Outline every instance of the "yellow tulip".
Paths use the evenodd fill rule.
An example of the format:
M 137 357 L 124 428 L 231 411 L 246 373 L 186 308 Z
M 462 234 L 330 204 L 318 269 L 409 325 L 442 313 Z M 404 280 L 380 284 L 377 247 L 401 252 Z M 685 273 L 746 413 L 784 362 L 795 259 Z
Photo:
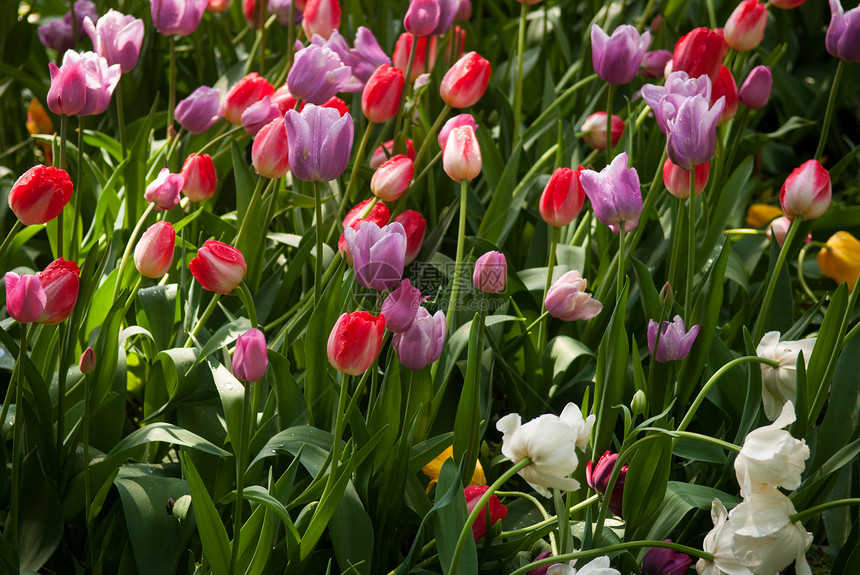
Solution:
M 838 283 L 847 282 L 849 289 L 853 289 L 860 274 L 860 241 L 851 234 L 840 230 L 828 239 L 825 247 L 820 250 L 817 257 L 818 264 L 826 276 L 834 280 Z
M 748 209 L 746 217 L 746 222 L 749 227 L 754 228 L 761 228 L 774 219 L 783 215 L 783 211 L 778 207 L 759 203 L 757 204 L 752 204 Z
M 428 488 L 438 481 L 442 466 L 446 460 L 453 459 L 453 446 L 450 446 L 446 449 L 430 462 L 422 468 L 422 472 L 431 479 Z M 478 461 L 474 470 L 472 478 L 469 485 L 482 485 L 486 484 L 486 479 L 480 461 Z

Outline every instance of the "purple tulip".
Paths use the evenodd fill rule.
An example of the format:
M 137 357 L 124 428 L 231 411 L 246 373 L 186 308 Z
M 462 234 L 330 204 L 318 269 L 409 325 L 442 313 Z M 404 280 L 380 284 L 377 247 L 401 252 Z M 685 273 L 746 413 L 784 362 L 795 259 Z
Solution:
M 539 567 L 528 572 L 528 575 L 546 575 L 547 571 L 553 565 L 544 565 L 546 566 Z M 534 558 L 533 562 L 536 562 L 551 556 L 553 552 L 549 551 L 545 551 L 540 554 Z
M 392 342 L 401 364 L 410 369 L 417 370 L 424 368 L 440 358 L 445 342 L 446 320 L 444 312 L 440 310 L 431 316 L 425 308 L 419 307 L 414 321 L 411 327 L 404 332 L 394 334 Z
M 687 333 L 682 318 L 676 314 L 673 322 L 664 321 L 660 330 L 658 343 L 657 336 L 658 325 L 654 320 L 650 320 L 647 329 L 647 340 L 649 351 L 657 362 L 667 362 L 686 358 L 699 332 L 699 325 L 694 325 Z M 655 353 L 655 343 L 657 348 Z
M 361 26 L 357 30 L 353 48 L 350 52 L 350 59 L 343 61 L 351 67 L 353 76 L 359 80 L 363 87 L 376 69 L 383 64 L 391 65 L 391 58 L 383 51 L 371 30 L 365 27 Z
M 642 562 L 642 575 L 685 575 L 690 567 L 692 562 L 689 556 L 685 554 L 677 552 L 671 549 L 654 547 L 650 549 L 645 555 Z M 671 543 L 672 541 L 668 539 L 664 541 Z
M 605 495 L 608 487 L 611 476 L 618 459 L 619 454 L 607 451 L 596 461 L 588 461 L 586 468 L 586 480 L 589 487 L 595 491 Z M 621 469 L 614 485 L 612 493 L 610 494 L 609 509 L 618 516 L 622 517 L 623 496 L 624 486 L 628 469 L 628 465 L 624 464 Z
M 695 78 L 690 78 L 686 72 L 677 71 L 670 74 L 667 78 L 664 86 L 649 84 L 644 85 L 641 92 L 643 99 L 653 111 L 659 127 L 664 134 L 668 134 L 668 121 L 674 118 L 682 101 L 697 94 L 710 101 L 711 91 L 711 80 L 705 75 Z
M 29 323 L 37 320 L 42 315 L 48 299 L 37 275 L 22 275 L 12 272 L 7 272 L 4 277 L 6 292 L 6 303 L 7 311 L 11 317 L 20 323 Z
M 270 97 L 266 96 L 261 100 L 253 104 L 244 110 L 241 116 L 242 125 L 246 132 L 253 137 L 267 124 L 281 116 L 280 108 L 272 103 Z
M 292 0 L 269 0 L 267 8 L 268 8 L 269 13 L 276 14 L 278 23 L 285 27 L 301 24 L 303 15 L 301 11 L 297 8 L 291 9 Z M 292 9 L 295 18 L 294 22 L 290 20 L 291 11 Z
M 289 145 L 290 167 L 295 178 L 306 181 L 330 181 L 339 177 L 345 169 L 352 149 L 354 133 L 354 127 L 351 115 L 347 114 L 341 117 L 340 112 L 332 108 L 325 108 L 309 104 L 304 107 L 301 113 L 291 109 L 286 113 L 285 121 Z
M 672 52 L 665 50 L 648 51 L 643 58 L 640 69 L 643 77 L 652 79 L 664 77 L 666 64 L 672 60 L 673 56 Z
M 74 11 L 70 10 L 60 19 L 54 20 L 45 25 L 39 27 L 37 31 L 40 41 L 45 47 L 54 49 L 60 54 L 64 54 L 68 50 L 73 49 L 75 41 L 74 34 L 75 26 L 77 30 L 77 40 L 83 39 L 85 35 L 83 24 L 86 18 L 98 20 L 98 12 L 94 3 L 88 0 L 78 0 L 74 5 Z M 72 21 L 73 11 L 76 25 Z
M 715 152 L 717 135 L 715 131 L 725 104 L 725 96 L 721 96 L 711 108 L 708 100 L 698 94 L 685 100 L 680 106 L 674 118 L 668 120 L 667 149 L 669 158 L 676 164 L 686 171 L 693 170 L 696 165 L 710 161 Z
M 386 327 L 391 331 L 397 333 L 405 332 L 411 326 L 415 319 L 422 300 L 421 293 L 419 289 L 412 286 L 409 279 L 404 279 L 397 288 L 386 297 L 380 309 L 380 314 L 385 317 Z
M 175 119 L 183 128 L 194 134 L 199 134 L 209 129 L 220 117 L 220 100 L 221 96 L 218 90 L 205 86 L 200 86 L 186 98 L 178 103 L 175 109 Z
M 827 51 L 832 55 L 846 62 L 860 62 L 860 6 L 845 13 L 839 0 L 830 0 L 831 16 L 831 21 L 826 34 L 825 42 Z
M 170 173 L 168 168 L 163 168 L 159 173 L 156 179 L 147 186 L 144 196 L 147 202 L 153 202 L 156 204 L 155 211 L 167 211 L 178 205 L 180 198 L 180 192 L 184 184 L 184 178 L 179 174 L 174 174 Z
M 439 4 L 437 0 L 411 0 L 410 4 L 404 19 L 404 27 L 408 33 L 421 37 L 431 35 L 439 22 L 440 12 Z
M 500 293 L 505 289 L 507 277 L 507 264 L 505 256 L 501 253 L 497 251 L 491 251 L 484 254 L 480 257 L 476 261 L 472 279 L 475 286 L 478 290 L 487 293 Z
M 773 82 L 771 71 L 769 67 L 761 65 L 753 68 L 739 90 L 739 96 L 740 102 L 750 109 L 759 109 L 765 106 L 769 99 L 771 93 Z
M 205 10 L 208 4 L 208 0 L 151 0 L 151 15 L 154 26 L 159 33 L 166 36 L 177 35 L 187 36 L 193 33 L 199 25 Z
M 80 53 L 69 50 L 64 55 L 61 68 L 49 62 L 51 85 L 47 98 L 49 109 L 57 114 L 74 115 L 81 117 L 103 113 L 108 107 L 112 94 L 118 83 L 121 73 L 120 66 L 116 64 L 109 66 L 105 59 L 93 52 Z
M 118 64 L 124 74 L 130 71 L 137 65 L 144 33 L 144 21 L 111 9 L 95 23 L 88 16 L 83 23 L 83 27 L 93 43 L 96 53 L 105 58 L 110 65 Z
M 592 25 L 591 34 L 593 65 L 596 74 L 607 83 L 614 85 L 622 85 L 631 82 L 638 73 L 643 59 L 651 40 L 650 31 L 640 35 L 634 26 L 622 25 L 615 29 L 610 37 L 598 25 Z
M 265 336 L 259 329 L 254 328 L 238 337 L 232 360 L 232 370 L 235 378 L 248 382 L 257 382 L 265 375 L 268 365 L 267 348 Z
M 627 169 L 628 158 L 625 152 L 615 157 L 611 163 L 598 173 L 592 170 L 582 170 L 580 177 L 580 181 L 591 204 L 595 215 L 600 222 L 608 226 L 615 234 L 620 232 L 619 224 L 623 222 L 625 233 L 636 228 L 643 207 L 639 180 L 637 172 L 634 168 Z
M 361 286 L 380 291 L 392 289 L 400 282 L 404 270 L 407 241 L 405 230 L 400 223 L 394 222 L 381 228 L 371 221 L 363 221 L 357 230 L 350 227 L 345 229 L 344 235 L 352 257 L 356 279 Z
M 323 46 L 313 43 L 296 53 L 294 64 L 290 70 L 287 79 L 290 92 L 295 98 L 314 104 L 321 105 L 343 90 L 349 81 L 351 74 L 350 68 L 344 64 L 336 52 L 328 46 Z

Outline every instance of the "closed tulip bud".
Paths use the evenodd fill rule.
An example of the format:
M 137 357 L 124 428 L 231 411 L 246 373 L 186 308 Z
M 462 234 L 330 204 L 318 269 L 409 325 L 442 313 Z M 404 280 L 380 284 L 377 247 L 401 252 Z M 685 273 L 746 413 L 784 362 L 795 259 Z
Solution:
M 310 38 L 315 34 L 327 39 L 339 28 L 341 20 L 341 9 L 338 0 L 307 0 L 305 5 L 302 9 L 303 16 L 302 27 L 307 37 Z
M 690 171 L 683 169 L 675 164 L 668 158 L 663 167 L 663 178 L 664 184 L 669 192 L 676 197 L 683 199 L 689 198 L 690 192 Z M 709 162 L 704 162 L 695 166 L 695 178 L 694 187 L 696 195 L 700 194 L 704 189 L 707 184 L 709 177 Z
M 773 331 L 765 334 L 756 349 L 756 356 L 775 361 L 780 365 L 775 368 L 765 364 L 761 364 L 762 389 L 762 398 L 765 414 L 769 420 L 774 420 L 780 415 L 783 405 L 787 402 L 794 402 L 796 397 L 797 375 L 796 369 L 799 355 L 803 353 L 803 360 L 807 368 L 816 342 L 816 338 L 809 338 L 797 341 L 780 341 L 780 332 Z
M 273 104 L 268 96 L 246 108 L 241 117 L 241 122 L 246 133 L 253 137 L 267 124 L 274 120 L 283 116 L 277 105 Z
M 408 188 L 414 175 L 413 161 L 401 153 L 387 161 L 374 172 L 370 184 L 371 190 L 375 196 L 384 201 L 393 201 L 399 198 Z
M 631 412 L 634 418 L 647 412 L 647 396 L 642 389 L 637 390 L 632 399 L 630 404 Z
M 860 273 L 860 241 L 848 232 L 838 231 L 827 240 L 825 247 L 820 250 L 817 257 L 817 261 L 824 274 L 838 283 L 847 282 L 849 290 L 853 290 Z
M 351 227 L 346 228 L 344 233 L 353 261 L 356 280 L 363 287 L 380 291 L 392 289 L 400 282 L 405 264 L 406 235 L 402 225 L 396 222 L 380 227 L 369 221 L 362 221 L 357 230 Z
M 615 233 L 620 233 L 620 224 L 624 223 L 624 232 L 632 231 L 637 225 L 643 207 L 638 175 L 635 168 L 626 169 L 628 159 L 625 152 L 615 157 L 610 164 L 598 173 L 591 170 L 581 170 L 580 181 L 586 194 L 590 201 L 595 215 L 600 222 L 608 226 Z
M 270 101 L 278 107 L 282 115 L 291 109 L 295 109 L 298 102 L 298 99 L 291 94 L 288 85 L 286 83 L 276 90 L 270 98 Z
M 782 216 L 773 220 L 767 227 L 765 234 L 768 239 L 775 238 L 780 246 L 784 245 L 785 238 L 789 229 L 791 224 L 791 220 L 784 216 Z
M 618 454 L 606 451 L 597 462 L 589 461 L 586 467 L 586 480 L 589 487 L 595 491 L 605 495 L 614 468 L 618 458 Z M 617 517 L 622 517 L 622 507 L 624 486 L 628 465 L 625 464 L 621 469 L 617 478 L 612 492 L 610 496 L 609 508 Z
M 773 82 L 771 71 L 769 67 L 761 65 L 755 67 L 749 74 L 740 89 L 739 94 L 740 102 L 750 109 L 759 109 L 764 107 L 768 101 L 772 90 Z
M 763 39 L 767 22 L 767 11 L 766 4 L 760 3 L 756 0 L 743 0 L 735 9 L 727 21 L 724 30 L 724 40 L 731 47 L 739 51 L 751 50 L 759 45 Z
M 487 524 L 487 514 L 489 511 L 489 524 L 493 525 L 501 521 L 507 516 L 508 512 L 507 508 L 503 505 L 495 494 L 492 494 L 486 506 L 481 510 L 472 526 L 472 531 L 475 542 L 485 537 Z M 464 489 L 464 494 L 466 502 L 467 513 L 471 513 L 477 505 L 482 496 L 489 490 L 489 486 L 485 485 L 469 486 Z
M 307 104 L 300 113 L 290 109 L 287 113 L 285 119 L 291 161 L 290 166 L 294 177 L 304 181 L 330 181 L 338 178 L 345 170 L 352 150 L 354 131 L 353 119 L 349 114 L 343 116 L 336 110 Z
M 480 100 L 487 88 L 491 73 L 490 62 L 474 52 L 469 52 L 457 61 L 444 76 L 440 85 L 440 95 L 443 101 L 453 108 L 465 108 L 473 105 Z
M 412 67 L 408 81 L 413 83 L 421 75 L 432 71 L 435 65 L 437 45 L 437 38 L 434 36 L 425 36 L 423 37 L 418 37 Z M 409 33 L 403 33 L 399 37 L 394 49 L 393 62 L 394 66 L 405 73 L 408 66 L 408 62 L 415 36 Z
M 621 25 L 614 30 L 611 36 L 607 35 L 600 27 L 595 24 L 591 28 L 591 36 L 593 67 L 597 75 L 606 82 L 613 85 L 623 85 L 631 82 L 638 73 L 643 59 L 651 40 L 651 36 L 649 30 L 640 35 L 635 27 L 627 25 Z
M 200 155 L 193 153 L 186 158 L 180 174 L 183 178 L 183 184 L 182 191 L 191 201 L 200 202 L 207 200 L 212 197 L 217 186 L 217 173 L 211 157 L 207 154 Z
M 603 305 L 586 292 L 587 282 L 576 269 L 563 274 L 549 289 L 545 301 L 545 307 L 550 315 L 564 321 L 574 321 L 591 319 L 600 313 Z
M 411 0 L 404 19 L 404 27 L 406 31 L 416 36 L 427 36 L 433 33 L 439 20 L 440 12 L 440 8 L 438 0 Z
M 293 96 L 303 101 L 318 105 L 323 104 L 339 92 L 345 89 L 351 77 L 351 68 L 344 64 L 336 52 L 326 45 L 311 44 L 296 53 L 295 61 L 287 76 L 287 83 Z
M 422 298 L 420 290 L 412 286 L 408 278 L 401 281 L 398 287 L 388 295 L 381 305 L 380 312 L 386 319 L 386 326 L 391 332 L 401 333 L 407 330 L 413 323 L 421 303 Z
M 38 274 L 39 281 L 45 293 L 46 301 L 44 309 L 36 321 L 42 324 L 52 325 L 61 322 L 69 316 L 73 310 L 78 297 L 80 271 L 77 265 L 73 262 L 60 257 L 46 267 L 43 271 Z
M 460 0 L 455 17 L 455 21 L 465 22 L 470 20 L 472 15 L 472 6 L 470 0 Z
M 398 113 L 402 97 L 404 82 L 403 72 L 386 64 L 379 66 L 366 83 L 361 97 L 362 111 L 371 123 L 383 123 L 394 118 Z
M 151 0 L 151 13 L 153 24 L 159 33 L 166 36 L 179 35 L 186 36 L 191 34 L 197 29 L 208 4 L 208 0 Z
M 805 0 L 771 0 L 770 4 L 778 8 L 786 10 L 795 8 L 801 5 L 807 1 Z
M 220 105 L 220 91 L 206 86 L 201 86 L 194 90 L 189 96 L 178 103 L 175 110 L 175 119 L 183 128 L 193 134 L 199 134 L 205 132 L 221 118 Z
M 76 40 L 81 40 L 86 36 L 83 25 L 85 19 L 89 18 L 94 21 L 99 19 L 97 6 L 89 0 L 79 0 L 74 3 L 73 10 L 67 11 L 61 19 L 53 20 L 47 24 L 38 27 L 37 32 L 40 42 L 46 47 L 56 50 L 59 55 L 63 55 L 68 50 L 72 50 Z
M 665 548 L 651 548 L 644 556 L 642 562 L 642 575 L 685 575 L 693 562 L 688 555 Z M 668 539 L 663 541 L 671 543 L 672 541 Z
M 237 379 L 248 382 L 255 382 L 261 380 L 267 371 L 268 365 L 267 347 L 265 336 L 261 330 L 253 328 L 238 337 L 232 360 L 232 372 Z
M 476 260 L 472 278 L 475 286 L 478 290 L 487 293 L 499 293 L 505 290 L 507 278 L 507 264 L 505 256 L 501 253 L 497 251 L 491 251 L 484 254 Z
M 847 62 L 860 62 L 860 7 L 854 8 L 845 13 L 839 0 L 829 0 L 831 12 L 831 20 L 827 30 L 825 41 L 827 51 L 833 56 Z
M 6 293 L 6 306 L 9 316 L 22 324 L 36 321 L 43 312 L 46 304 L 46 295 L 36 275 L 22 275 L 12 272 L 7 272 L 4 277 Z
M 190 261 L 189 268 L 193 276 L 201 285 L 206 290 L 225 295 L 231 293 L 241 282 L 245 275 L 247 268 L 244 257 L 237 249 L 216 240 L 207 240 L 197 252 L 197 256 Z
M 685 326 L 681 316 L 675 315 L 673 322 L 663 321 L 658 331 L 658 323 L 650 319 L 647 329 L 647 340 L 649 351 L 657 362 L 664 362 L 681 360 L 687 357 L 696 339 L 700 329 L 698 325 L 694 325 L 689 331 L 685 331 Z
M 539 209 L 542 219 L 548 224 L 555 227 L 562 227 L 572 222 L 579 215 L 585 200 L 585 193 L 580 182 L 580 175 L 583 168 L 579 166 L 577 170 L 566 168 L 559 168 L 555 170 L 542 193 L 539 204 Z
M 382 345 L 385 326 L 385 316 L 374 316 L 364 311 L 357 312 L 342 314 L 334 325 L 327 342 L 327 354 L 330 364 L 337 370 L 350 375 L 361 375 L 371 366 L 378 355 Z
M 657 50 L 648 52 L 644 56 L 640 68 L 642 76 L 649 79 L 662 78 L 665 74 L 666 64 L 672 60 L 672 53 L 667 50 Z
M 286 27 L 301 24 L 303 17 L 302 11 L 297 8 L 292 8 L 292 0 L 268 0 L 267 8 L 270 13 L 275 14 L 280 25 Z M 290 20 L 293 16 L 294 20 Z M 291 10 L 293 15 L 291 16 Z
M 261 129 L 255 138 L 252 145 L 252 163 L 257 173 L 264 177 L 273 179 L 283 177 L 289 170 L 289 147 L 284 117 L 279 116 Z
M 73 185 L 67 172 L 59 168 L 37 165 L 25 172 L 14 184 L 8 195 L 8 203 L 11 210 L 24 225 L 32 225 L 45 224 L 58 216 L 68 202 L 73 192 Z
M 726 54 L 728 47 L 723 36 L 722 30 L 712 30 L 702 27 L 693 30 L 679 39 L 674 48 L 672 64 L 674 72 L 681 71 L 686 72 L 690 78 L 698 78 L 703 75 L 707 75 L 712 83 L 717 80 L 723 60 Z
M 145 191 L 144 198 L 149 202 L 155 202 L 155 211 L 167 211 L 178 205 L 180 198 L 180 192 L 184 184 L 184 178 L 178 174 L 171 174 L 168 168 L 163 168 L 155 180 L 148 185 Z
M 753 204 L 748 208 L 746 216 L 746 224 L 750 227 L 755 228 L 759 228 L 764 226 L 776 218 L 784 215 L 781 209 L 777 207 L 758 203 L 760 204 Z
M 92 347 L 88 347 L 82 354 L 79 361 L 79 368 L 82 374 L 86 375 L 93 372 L 96 366 L 96 358 L 95 353 Z
M 170 222 L 162 221 L 154 224 L 145 231 L 135 248 L 134 255 L 134 261 L 137 269 L 142 276 L 154 279 L 159 279 L 169 270 L 173 262 L 176 235 L 175 230 Z
M 675 117 L 668 121 L 667 149 L 669 158 L 676 164 L 688 171 L 693 169 L 697 165 L 709 161 L 714 155 L 716 148 L 716 129 L 725 105 L 725 100 L 722 96 L 712 107 L 707 100 L 698 94 L 685 100 L 680 106 Z
M 392 139 L 377 147 L 371 157 L 369 164 L 370 168 L 375 170 L 391 157 L 394 155 L 394 143 Z M 406 139 L 406 154 L 410 159 L 414 161 L 416 157 L 416 153 L 412 139 Z
M 221 113 L 225 119 L 235 126 L 241 125 L 242 114 L 247 108 L 268 96 L 272 96 L 274 92 L 273 86 L 264 78 L 255 72 L 245 76 L 229 90 L 221 105 Z
M 426 230 L 426 222 L 419 212 L 412 210 L 406 210 L 396 217 L 394 221 L 401 224 L 404 228 L 407 238 L 407 246 L 404 265 L 410 265 L 418 256 L 421 250 L 425 236 Z
M 739 92 L 734 78 L 729 70 L 725 66 L 721 66 L 721 70 L 717 80 L 713 85 L 711 95 L 711 106 L 721 98 L 724 98 L 724 106 L 717 125 L 722 125 L 735 117 L 737 111 L 739 100 Z
M 47 97 L 48 108 L 58 115 L 76 115 L 81 117 L 104 113 L 108 106 L 112 95 L 121 75 L 120 65 L 116 64 L 109 66 L 106 60 L 93 52 L 80 53 L 70 50 L 64 53 L 62 65 L 59 69 L 52 61 L 49 65 L 51 84 Z
M 468 125 L 472 127 L 473 131 L 477 131 L 478 127 L 471 114 L 460 114 L 449 119 L 443 126 L 438 135 L 437 139 L 440 149 L 444 150 L 451 131 L 455 128 Z
M 606 146 L 606 112 L 597 112 L 592 114 L 586 119 L 581 128 L 584 140 L 592 149 L 601 150 L 605 150 Z M 621 138 L 625 128 L 625 124 L 622 118 L 616 115 L 612 115 L 610 130 L 611 130 L 611 144 L 614 149 L 617 145 Z
M 660 304 L 663 309 L 667 311 L 671 310 L 674 303 L 674 292 L 670 283 L 667 281 L 661 289 L 658 296 Z
M 479 175 L 482 167 L 481 151 L 474 130 L 468 125 L 451 130 L 443 154 L 443 167 L 445 172 L 455 181 L 459 182 L 463 180 L 470 181 Z
M 412 325 L 405 331 L 394 335 L 392 341 L 400 362 L 404 366 L 413 370 L 419 370 L 438 360 L 441 355 L 445 343 L 446 319 L 444 312 L 440 310 L 431 316 L 425 308 L 419 307 Z
M 106 59 L 109 65 L 118 64 L 124 74 L 130 71 L 135 67 L 138 60 L 144 33 L 144 24 L 143 20 L 110 9 L 105 15 L 98 19 L 96 24 L 87 16 L 83 22 L 83 27 L 92 42 L 97 53 Z
M 780 201 L 784 214 L 791 219 L 799 217 L 805 220 L 813 219 L 822 215 L 829 207 L 832 193 L 829 172 L 816 160 L 808 160 L 790 174 L 783 185 L 780 192 Z

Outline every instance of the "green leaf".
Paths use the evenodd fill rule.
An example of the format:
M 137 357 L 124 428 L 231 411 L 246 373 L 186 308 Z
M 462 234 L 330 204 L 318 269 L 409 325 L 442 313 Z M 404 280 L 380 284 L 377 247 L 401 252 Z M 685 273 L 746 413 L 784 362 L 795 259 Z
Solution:
M 138 295 L 158 350 L 163 350 L 169 347 L 171 338 L 175 332 L 174 328 L 176 316 L 176 298 L 178 290 L 175 283 L 162 286 L 155 286 L 138 290 Z
M 210 369 L 222 404 L 228 435 L 235 456 L 242 460 L 242 418 L 245 388 L 221 363 L 210 362 Z
M 835 290 L 829 303 L 812 352 L 807 370 L 807 396 L 809 400 L 809 409 L 808 424 L 812 424 L 817 421 L 819 413 L 826 399 L 834 369 L 840 354 L 846 319 L 851 312 L 849 305 L 847 284 L 843 283 Z
M 630 462 L 623 489 L 623 515 L 628 529 L 634 530 L 646 524 L 663 502 L 671 469 L 672 439 L 665 436 L 644 444 L 636 450 Z
M 340 290 L 342 282 L 335 279 L 326 286 L 319 303 L 314 309 L 308 322 L 305 343 L 305 358 L 307 363 L 304 381 L 305 400 L 308 408 L 309 422 L 317 427 L 329 428 L 333 409 L 334 386 L 330 380 L 328 369 L 329 365 L 326 351 L 328 338 L 333 327 L 340 309 Z M 333 277 L 339 279 L 342 275 L 343 261 L 338 267 Z
M 437 493 L 446 493 L 450 490 L 454 490 L 455 494 L 449 501 L 438 507 L 437 512 L 433 517 L 433 526 L 442 570 L 445 575 L 470 574 L 478 572 L 478 562 L 475 542 L 470 533 L 463 548 L 456 573 L 451 571 L 451 563 L 458 538 L 469 514 L 466 505 L 463 488 L 457 467 L 452 460 L 447 460 L 442 466 L 437 487 Z
M 19 498 L 18 536 L 18 552 L 21 569 L 38 570 L 50 559 L 62 539 L 63 532 L 62 508 L 58 496 L 57 484 L 43 473 L 35 452 L 24 457 L 22 461 L 20 492 L 12 495 Z
M 272 383 L 277 403 L 277 413 L 279 421 L 279 428 L 282 430 L 307 423 L 307 409 L 302 391 L 291 372 L 291 365 L 288 359 L 276 351 L 268 349 L 268 357 L 273 377 L 269 382 Z
M 342 495 L 329 524 L 329 528 L 335 553 L 340 569 L 346 573 L 349 565 L 354 565 L 358 573 L 367 575 L 371 572 L 374 544 L 374 525 L 351 481 Z M 382 451 L 380 446 L 376 451 Z
M 607 328 L 598 348 L 595 390 L 594 395 L 595 400 L 592 412 L 597 415 L 593 438 L 594 453 L 604 453 L 610 446 L 618 414 L 617 406 L 623 401 L 628 365 L 629 344 L 624 324 L 629 286 L 629 281 L 627 281 L 617 302 Z
M 377 399 L 369 415 L 368 432 L 373 435 L 379 431 L 382 435 L 378 449 L 372 457 L 374 471 L 377 472 L 391 455 L 391 450 L 397 440 L 400 428 L 402 399 L 401 388 L 400 366 L 395 353 L 390 353 Z
M 154 442 L 162 442 L 186 447 L 221 457 L 229 456 L 230 454 L 201 437 L 181 427 L 168 423 L 154 423 L 137 429 L 115 445 L 108 455 L 108 459 L 118 459 L 135 447 Z
M 461 479 L 463 483 L 468 484 L 474 471 L 477 459 L 480 436 L 479 432 L 480 426 L 479 415 L 481 366 L 482 362 L 482 336 L 483 322 L 480 314 L 476 312 L 471 325 L 469 341 L 466 372 L 455 417 L 453 450 L 455 460 L 462 461 L 464 466 L 461 470 Z
M 230 545 L 225 528 L 212 500 L 188 453 L 184 454 L 185 468 L 195 516 L 197 523 L 205 557 L 212 569 L 214 575 L 229 575 L 230 553 Z

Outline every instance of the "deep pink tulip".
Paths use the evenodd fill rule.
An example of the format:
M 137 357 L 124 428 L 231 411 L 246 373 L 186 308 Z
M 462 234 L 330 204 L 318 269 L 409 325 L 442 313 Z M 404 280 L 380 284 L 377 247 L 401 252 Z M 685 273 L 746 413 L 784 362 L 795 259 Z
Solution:
M 773 84 L 772 74 L 770 68 L 766 66 L 761 65 L 753 68 L 742 85 L 739 92 L 739 99 L 742 104 L 750 109 L 759 109 L 764 107 L 769 100 Z
M 82 354 L 79 361 L 79 368 L 82 374 L 86 375 L 94 371 L 97 363 L 95 353 L 92 347 L 88 347 Z
M 586 476 L 587 484 L 595 491 L 605 495 L 611 475 L 618 457 L 618 453 L 611 453 L 607 450 L 599 459 L 596 464 L 592 461 L 588 462 L 586 468 Z M 628 465 L 624 464 L 618 476 L 610 497 L 609 507 L 611 511 L 619 517 L 622 517 L 622 507 L 624 486 Z
M 184 178 L 179 174 L 174 174 L 170 173 L 168 168 L 163 168 L 159 173 L 156 179 L 148 185 L 145 191 L 144 198 L 149 202 L 153 202 L 156 204 L 155 211 L 167 211 L 178 205 L 180 198 L 180 193 L 184 184 Z
M 485 293 L 499 293 L 505 290 L 507 278 L 507 264 L 505 256 L 501 253 L 497 251 L 491 251 L 484 254 L 477 259 L 473 273 L 473 283 L 478 290 Z
M 685 575 L 688 571 L 692 563 L 691 559 L 688 555 L 677 552 L 671 549 L 654 547 L 648 550 L 643 558 L 642 565 L 642 575 Z M 668 539 L 663 541 L 671 543 L 672 541 Z
M 62 65 L 59 69 L 52 61 L 49 65 L 51 80 L 51 86 L 48 92 L 47 101 L 49 109 L 58 115 L 76 115 L 81 117 L 103 113 L 107 109 L 112 95 L 122 73 L 119 64 L 109 65 L 105 59 L 93 52 L 80 53 L 70 50 L 64 53 Z
M 6 293 L 6 306 L 8 315 L 20 323 L 30 323 L 36 321 L 43 312 L 46 304 L 46 295 L 36 275 L 22 275 L 12 272 L 7 272 L 4 277 Z
M 160 279 L 172 266 L 174 254 L 176 231 L 170 222 L 162 221 L 154 224 L 145 231 L 134 250 L 134 261 L 137 269 L 142 276 L 154 279 Z
M 248 382 L 255 382 L 262 379 L 268 369 L 268 351 L 265 336 L 262 331 L 256 328 L 252 328 L 237 339 L 232 361 L 232 372 L 237 379 Z
M 486 507 L 480 511 L 475 521 L 472 526 L 472 531 L 475 541 L 478 541 L 484 537 L 486 533 L 487 519 L 487 513 L 489 509 L 489 524 L 493 525 L 502 520 L 507 516 L 508 512 L 507 508 L 503 505 L 495 494 L 491 495 Z M 477 505 L 479 501 L 490 487 L 486 485 L 467 486 L 464 491 L 464 495 L 466 500 L 467 512 L 471 513 Z
M 59 323 L 68 317 L 73 310 L 78 297 L 80 271 L 76 263 L 60 257 L 46 267 L 43 271 L 38 274 L 39 281 L 44 291 L 46 298 L 46 303 L 44 309 L 36 321 L 40 323 L 50 325 Z
M 197 202 L 201 202 L 207 200 L 213 196 L 217 186 L 217 173 L 211 157 L 207 154 L 200 155 L 193 153 L 186 158 L 180 174 L 183 178 L 183 186 L 181 191 L 192 201 Z

